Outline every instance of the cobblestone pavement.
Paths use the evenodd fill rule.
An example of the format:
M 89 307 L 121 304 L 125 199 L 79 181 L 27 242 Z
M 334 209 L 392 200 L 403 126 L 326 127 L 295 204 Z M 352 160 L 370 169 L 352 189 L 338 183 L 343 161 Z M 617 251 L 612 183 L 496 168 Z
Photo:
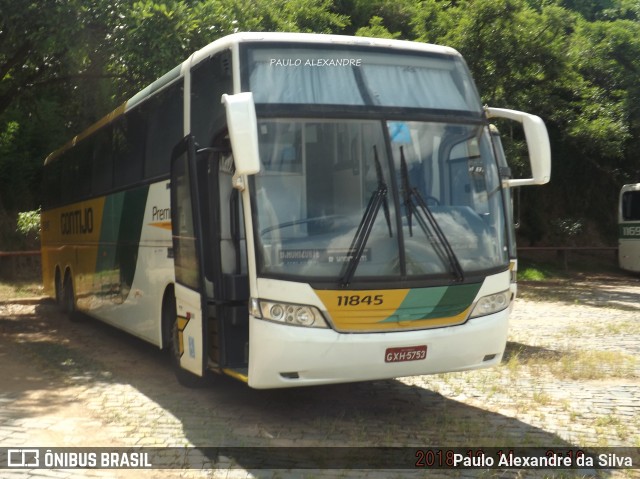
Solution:
M 522 298 L 516 301 L 512 316 L 508 346 L 502 366 L 487 370 L 322 387 L 266 391 L 257 391 L 222 377 L 206 388 L 187 391 L 176 383 L 165 356 L 152 346 L 93 320 L 71 324 L 49 302 L 0 302 L 0 447 L 153 446 L 306 446 L 313 447 L 354 446 L 464 447 L 468 448 L 517 446 L 571 447 L 640 446 L 640 279 L 620 277 L 562 283 L 521 285 Z M 226 457 L 216 469 L 112 470 L 35 469 L 30 471 L 0 470 L 1 478 L 206 478 L 425 477 L 425 470 L 263 470 L 244 467 L 242 457 Z M 550 471 L 432 470 L 428 477 L 554 477 Z M 640 477 L 639 470 L 611 471 L 593 470 L 586 476 L 611 477 Z M 586 477 L 565 471 L 555 477 Z

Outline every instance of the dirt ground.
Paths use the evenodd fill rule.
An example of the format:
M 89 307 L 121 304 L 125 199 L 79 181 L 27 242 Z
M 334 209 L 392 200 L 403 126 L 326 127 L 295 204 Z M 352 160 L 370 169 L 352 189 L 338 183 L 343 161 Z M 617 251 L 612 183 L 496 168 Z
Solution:
M 590 276 L 576 275 L 562 280 L 520 284 L 520 295 L 512 315 L 507 351 L 502 366 L 488 370 L 343 385 L 258 392 L 230 379 L 220 378 L 204 389 L 187 390 L 177 384 L 165 355 L 154 347 L 95 320 L 69 322 L 50 301 L 25 299 L 0 301 L 0 447 L 108 447 L 300 446 L 319 447 L 351 446 L 462 447 L 539 446 L 559 448 L 588 447 L 623 447 L 638 452 L 640 441 L 640 277 L 603 274 Z M 0 477 L 118 478 L 141 477 L 407 477 L 423 477 L 424 471 L 261 470 L 242 465 L 242 458 L 227 458 L 235 467 L 216 466 L 185 470 L 0 470 Z M 640 470 L 600 470 L 556 473 L 517 469 L 506 471 L 438 471 L 441 477 L 640 477 Z

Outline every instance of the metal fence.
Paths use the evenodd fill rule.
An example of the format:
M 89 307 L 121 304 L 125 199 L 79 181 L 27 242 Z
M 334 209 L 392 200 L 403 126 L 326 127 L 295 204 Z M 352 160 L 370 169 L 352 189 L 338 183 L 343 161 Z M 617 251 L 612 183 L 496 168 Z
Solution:
M 14 251 L 8 252 L 0 251 L 0 279 L 6 280 L 29 279 L 39 279 L 41 274 L 41 262 L 39 249 L 29 251 Z M 595 253 L 607 261 L 611 260 L 616 263 L 618 247 L 594 247 L 544 246 L 539 247 L 534 246 L 532 247 L 519 247 L 518 250 L 519 255 L 531 253 L 541 253 L 546 254 L 547 258 L 560 263 L 565 270 L 569 270 L 570 260 L 580 254 L 589 253 Z
M 41 276 L 41 259 L 39 250 L 33 250 L 29 251 L 14 251 L 8 252 L 0 251 L 0 279 L 5 280 L 39 280 Z

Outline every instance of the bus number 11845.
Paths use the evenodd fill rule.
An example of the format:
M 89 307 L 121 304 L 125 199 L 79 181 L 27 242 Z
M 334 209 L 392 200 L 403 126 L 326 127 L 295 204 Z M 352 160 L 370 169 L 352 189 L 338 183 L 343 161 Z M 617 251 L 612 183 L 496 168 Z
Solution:
M 338 306 L 348 306 L 371 305 L 378 306 L 384 304 L 383 295 L 342 295 L 337 297 Z

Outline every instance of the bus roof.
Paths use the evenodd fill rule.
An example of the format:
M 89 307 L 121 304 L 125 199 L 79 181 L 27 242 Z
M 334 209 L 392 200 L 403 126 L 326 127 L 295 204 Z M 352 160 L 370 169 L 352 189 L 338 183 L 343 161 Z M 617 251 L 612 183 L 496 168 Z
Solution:
M 261 32 L 240 32 L 223 37 L 195 52 L 190 58 L 190 64 L 195 64 L 218 51 L 229 47 L 235 44 L 251 42 L 281 42 L 342 45 L 351 46 L 368 46 L 393 48 L 406 51 L 427 52 L 455 55 L 460 55 L 455 49 L 445 46 L 402 40 L 327 34 L 305 33 Z
M 361 46 L 382 47 L 408 51 L 435 53 L 460 56 L 459 52 L 450 47 L 412 41 L 365 37 L 359 37 L 329 34 L 269 32 L 239 32 L 222 37 L 196 51 L 180 64 L 134 95 L 114 110 L 71 139 L 60 148 L 49 154 L 45 160 L 45 166 L 65 151 L 71 148 L 82 140 L 113 121 L 135 106 L 139 104 L 167 85 L 182 77 L 185 70 L 220 51 L 241 43 L 282 42 L 317 44 L 329 44 L 351 46 Z

